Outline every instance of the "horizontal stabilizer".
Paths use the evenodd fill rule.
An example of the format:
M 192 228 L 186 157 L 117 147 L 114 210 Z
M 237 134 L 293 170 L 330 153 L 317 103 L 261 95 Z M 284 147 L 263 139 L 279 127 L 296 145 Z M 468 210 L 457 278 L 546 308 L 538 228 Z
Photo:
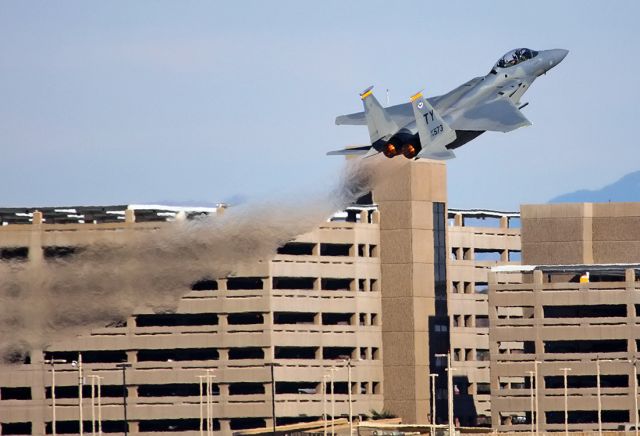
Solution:
M 326 154 L 328 155 L 343 155 L 347 156 L 354 155 L 365 155 L 373 148 L 369 145 L 365 146 L 350 147 L 340 150 L 331 151 Z

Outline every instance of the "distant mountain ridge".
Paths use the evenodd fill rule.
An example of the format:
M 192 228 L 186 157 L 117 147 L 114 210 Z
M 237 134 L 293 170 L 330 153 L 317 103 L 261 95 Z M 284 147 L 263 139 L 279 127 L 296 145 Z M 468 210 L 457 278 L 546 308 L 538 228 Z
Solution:
M 560 195 L 550 200 L 549 203 L 570 203 L 593 202 L 640 202 L 640 171 L 635 171 L 624 176 L 617 181 L 598 190 L 580 190 L 570 193 Z

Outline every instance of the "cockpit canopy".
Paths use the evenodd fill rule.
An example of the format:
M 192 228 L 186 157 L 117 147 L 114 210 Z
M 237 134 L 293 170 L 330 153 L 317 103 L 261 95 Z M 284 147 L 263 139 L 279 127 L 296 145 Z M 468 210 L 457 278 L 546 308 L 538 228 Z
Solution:
M 503 56 L 495 65 L 494 67 L 503 68 L 508 68 L 530 59 L 538 55 L 537 51 L 526 48 L 519 48 L 510 51 Z

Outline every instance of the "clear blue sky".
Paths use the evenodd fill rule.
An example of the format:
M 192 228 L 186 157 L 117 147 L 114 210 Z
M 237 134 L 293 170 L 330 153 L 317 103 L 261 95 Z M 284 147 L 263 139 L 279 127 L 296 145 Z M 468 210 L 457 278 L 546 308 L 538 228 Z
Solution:
M 524 111 L 534 125 L 508 134 L 488 133 L 463 147 L 448 165 L 450 206 L 513 209 L 521 203 L 544 202 L 554 196 L 580 188 L 598 188 L 640 167 L 637 134 L 639 94 L 640 2 L 535 1 L 448 2 L 328 1 L 317 2 L 245 1 L 224 2 L 200 1 L 4 1 L 0 2 L 0 206 L 132 203 L 162 200 L 215 202 L 239 194 L 253 198 L 321 190 L 334 182 L 343 160 L 324 156 L 325 151 L 368 141 L 366 127 L 334 126 L 335 115 L 361 110 L 357 92 L 373 83 L 384 101 L 384 89 L 391 89 L 391 103 L 401 103 L 422 87 L 427 95 L 442 94 L 473 77 L 486 74 L 496 59 L 511 48 L 524 46 L 535 49 L 566 48 L 571 52 L 561 65 L 536 82 L 523 100 L 531 103 Z

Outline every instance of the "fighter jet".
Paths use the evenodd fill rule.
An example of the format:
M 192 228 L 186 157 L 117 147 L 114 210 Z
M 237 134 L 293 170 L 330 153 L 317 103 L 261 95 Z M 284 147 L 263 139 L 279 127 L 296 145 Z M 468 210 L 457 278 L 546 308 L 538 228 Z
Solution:
M 364 112 L 338 116 L 335 121 L 337 125 L 367 125 L 371 141 L 370 145 L 352 147 L 327 153 L 329 155 L 361 155 L 370 156 L 381 153 L 390 159 L 401 154 L 409 159 L 425 158 L 442 160 L 455 158 L 454 150 L 487 131 L 508 132 L 531 124 L 521 111 L 529 103 L 521 103 L 520 99 L 536 79 L 561 62 L 568 55 L 568 50 L 560 49 L 537 51 L 526 48 L 518 48 L 510 51 L 501 57 L 486 76 L 474 78 L 446 94 L 426 99 L 421 92 L 414 94 L 408 103 L 383 108 L 372 92 L 372 86 L 360 93 L 364 108 Z

